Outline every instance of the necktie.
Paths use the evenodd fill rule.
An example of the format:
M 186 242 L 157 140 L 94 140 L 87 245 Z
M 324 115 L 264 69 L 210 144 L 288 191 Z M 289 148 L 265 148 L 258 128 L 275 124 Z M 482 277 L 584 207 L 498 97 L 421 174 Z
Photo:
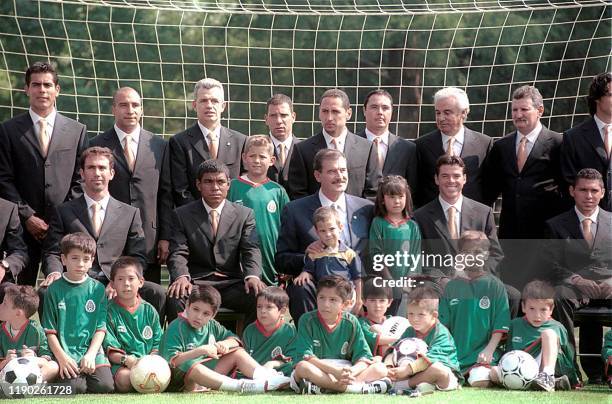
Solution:
M 285 145 L 282 143 L 280 143 L 278 147 L 279 149 L 279 153 L 278 151 L 279 156 L 279 160 L 281 167 L 284 167 L 286 158 L 285 153 Z
M 592 223 L 591 219 L 587 218 L 586 218 L 582 221 L 582 225 L 583 235 L 585 240 L 588 244 L 591 248 L 593 244 L 593 236 L 591 230 L 591 223 Z
M 609 158 L 611 157 L 612 149 L 612 124 L 608 124 L 604 126 L 604 145 L 607 157 Z
M 47 124 L 45 119 L 41 118 L 38 122 L 39 126 L 39 142 L 43 156 L 44 157 L 46 158 L 48 153 L 49 142 L 49 138 L 47 132 Z
M 210 141 L 209 148 L 210 156 L 211 154 L 211 159 L 217 159 L 217 138 L 215 133 L 211 132 L 209 132 L 208 137 Z
M 99 203 L 95 202 L 91 205 L 92 215 L 92 223 L 94 232 L 96 237 L 99 236 L 102 224 L 101 218 L 100 215 L 100 207 Z
M 455 215 L 456 217 L 456 209 L 453 205 L 448 208 L 448 228 L 450 236 L 453 239 L 459 239 L 458 235 Z
M 332 138 L 331 141 L 331 149 L 333 149 L 338 150 L 338 146 L 337 141 L 335 138 Z
M 215 238 L 217 233 L 218 227 L 218 214 L 216 210 L 211 210 L 210 212 L 210 216 L 212 232 L 212 233 Z
M 123 149 L 124 153 L 130 172 L 134 171 L 135 160 L 134 155 L 130 146 L 131 140 L 131 135 L 126 135 L 124 139 L 123 145 Z
M 381 145 L 381 138 L 377 136 L 378 137 L 375 137 L 373 141 L 374 145 L 374 150 L 377 156 L 378 168 L 382 171 L 384 164 L 385 159 L 383 153 L 383 151 Z
M 446 154 L 450 156 L 454 156 L 454 150 L 453 146 L 455 141 L 454 135 L 453 137 L 450 137 L 448 141 L 448 145 L 447 147 Z
M 521 172 L 527 159 L 527 150 L 526 146 L 527 142 L 527 137 L 522 135 L 521 134 L 522 137 L 520 141 L 517 156 L 517 163 L 518 171 Z

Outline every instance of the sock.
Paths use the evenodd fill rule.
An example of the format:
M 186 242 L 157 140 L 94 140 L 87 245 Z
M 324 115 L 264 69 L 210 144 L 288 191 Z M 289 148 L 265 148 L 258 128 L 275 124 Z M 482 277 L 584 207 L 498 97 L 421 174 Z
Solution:
M 555 371 L 555 367 L 553 366 L 544 366 L 542 370 L 542 372 L 543 372 L 548 375 L 554 376 Z
M 346 386 L 346 388 L 345 392 L 348 393 L 361 394 L 363 389 L 364 383 L 358 383 L 360 382 L 352 384 Z
M 225 376 L 221 376 L 222 378 L 222 384 L 219 389 L 219 390 L 226 391 L 239 391 L 241 390 L 242 380 L 238 380 Z
M 274 370 L 261 366 L 259 366 L 254 369 L 252 379 L 256 380 L 269 378 L 271 376 L 276 372 Z

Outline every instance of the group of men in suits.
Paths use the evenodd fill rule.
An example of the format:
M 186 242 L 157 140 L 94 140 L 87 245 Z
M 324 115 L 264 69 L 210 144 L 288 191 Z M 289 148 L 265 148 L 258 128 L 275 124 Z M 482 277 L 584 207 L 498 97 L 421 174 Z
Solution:
M 119 255 L 132 255 L 142 260 L 146 280 L 143 296 L 163 314 L 167 300 L 169 319 L 182 310 L 185 296 L 194 283 L 213 283 L 222 293 L 224 306 L 241 311 L 254 318 L 254 295 L 265 286 L 260 279 L 261 263 L 252 211 L 225 200 L 230 181 L 242 172 L 242 154 L 246 136 L 221 125 L 221 116 L 227 107 L 221 82 L 206 77 L 195 84 L 192 104 L 197 116 L 196 124 L 166 141 L 141 127 L 142 101 L 134 88 L 120 88 L 113 97 L 114 127 L 88 141 L 85 126 L 58 113 L 54 105 L 60 90 L 57 74 L 49 63 L 36 63 L 26 70 L 25 91 L 30 101 L 30 109 L 0 125 L 0 259 L 0 280 L 34 285 L 41 261 L 45 287 L 62 275 L 58 244 L 63 235 L 79 230 L 96 238 L 98 249 L 91 275 L 108 285 L 109 266 Z M 525 264 L 532 256 L 506 240 L 531 240 L 551 236 L 563 239 L 587 239 L 583 226 L 577 231 L 577 218 L 550 219 L 575 205 L 577 210 L 585 179 L 576 175 L 582 168 L 593 168 L 602 182 L 598 214 L 592 218 L 595 242 L 582 245 L 583 250 L 566 254 L 563 245 L 554 259 L 555 275 L 564 261 L 569 271 L 577 271 L 572 260 L 581 257 L 580 279 L 570 277 L 581 293 L 582 279 L 599 282 L 602 274 L 589 279 L 594 264 L 610 278 L 610 249 L 600 248 L 610 241 L 600 234 L 608 228 L 610 216 L 612 121 L 612 75 L 605 73 L 594 78 L 587 97 L 592 117 L 563 136 L 544 127 L 540 121 L 544 108 L 542 96 L 535 87 L 521 86 L 512 95 L 512 117 L 516 130 L 498 141 L 465 127 L 470 105 L 465 91 L 451 87 L 440 90 L 434 96 L 437 129 L 410 142 L 389 132 L 394 100 L 386 90 L 374 90 L 366 96 L 363 106 L 366 128 L 356 135 L 346 128 L 353 112 L 347 94 L 335 88 L 324 92 L 319 103 L 320 132 L 300 142 L 292 131 L 296 117 L 290 97 L 278 93 L 268 100 L 264 118 L 274 147 L 275 163 L 268 171 L 270 178 L 284 186 L 292 200 L 282 212 L 276 259 L 277 271 L 294 276 L 302 270 L 304 254 L 318 248 L 311 215 L 317 207 L 332 205 L 341 212 L 344 243 L 365 256 L 377 185 L 381 177 L 392 174 L 406 177 L 419 209 L 413 214 L 421 230 L 425 253 L 456 252 L 456 240 L 464 230 L 482 230 L 492 241 L 487 267 L 518 288 L 528 279 L 542 274 Z M 314 307 L 314 290 L 311 286 L 288 284 L 294 318 Z M 491 205 L 501 195 L 503 200 L 498 240 Z M 172 281 L 167 295 L 160 285 L 160 267 L 167 263 Z M 557 305 L 570 322 L 573 310 L 566 303 Z M 517 290 L 508 286 L 510 299 L 517 299 Z M 438 268 L 438 278 L 446 278 L 445 268 Z M 453 208 L 453 226 L 449 227 L 449 208 Z M 556 281 L 569 288 L 565 278 Z M 600 299 L 607 305 L 611 296 Z

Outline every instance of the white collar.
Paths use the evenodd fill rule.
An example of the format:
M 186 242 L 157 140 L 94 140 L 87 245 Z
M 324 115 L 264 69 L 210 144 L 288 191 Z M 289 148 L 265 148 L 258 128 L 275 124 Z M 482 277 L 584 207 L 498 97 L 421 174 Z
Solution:
M 269 136 L 274 146 L 275 150 L 278 149 L 279 145 L 282 144 L 285 146 L 285 150 L 287 150 L 291 147 L 293 140 L 293 135 L 291 134 L 285 139 L 286 140 L 281 142 L 270 133 Z
M 328 148 L 331 144 L 332 139 L 336 139 L 337 144 L 338 144 L 341 151 L 343 149 L 348 132 L 348 129 L 345 127 L 339 137 L 333 137 L 324 130 L 326 129 L 322 129 L 322 133 L 328 146 Z
M 125 136 L 130 135 L 132 139 L 132 141 L 136 142 L 136 144 L 138 144 L 140 132 L 140 125 L 136 125 L 138 126 L 130 133 L 125 132 L 122 130 L 115 124 L 114 129 L 119 139 L 121 145 L 123 146 L 123 143 Z
M 327 207 L 332 205 L 333 204 L 337 206 L 337 208 L 344 212 L 346 212 L 346 200 L 345 193 L 344 193 L 339 197 L 337 201 L 332 201 L 324 195 L 324 194 L 320 189 L 318 193 L 319 197 L 322 207 Z
M 595 114 L 594 113 L 593 117 L 600 132 L 601 133 L 603 133 L 603 129 L 605 125 L 607 125 L 608 124 L 604 122 Z M 611 122 L 610 124 L 612 124 Z
M 455 143 L 459 143 L 461 145 L 465 144 L 464 143 L 465 131 L 465 127 L 462 125 L 458 132 L 453 136 L 455 140 Z M 441 132 L 440 132 L 442 137 L 443 143 L 443 144 L 447 144 L 447 143 L 451 137 Z
M 54 108 L 48 116 L 44 118 L 48 126 L 53 127 L 56 118 L 57 112 L 58 111 Z M 29 112 L 30 116 L 35 126 L 38 126 L 38 121 L 43 118 L 43 117 L 34 112 L 30 107 Z
M 85 274 L 84 278 L 80 281 L 75 281 L 68 279 L 66 273 L 63 273 L 62 276 L 65 281 L 71 284 L 81 284 L 85 282 L 89 278 L 87 274 Z
M 213 210 L 214 210 L 217 212 L 219 218 L 225 205 L 226 201 L 225 198 L 218 207 L 213 209 L 213 208 L 208 205 L 204 200 L 203 197 L 201 200 L 206 211 L 209 216 L 211 214 L 209 213 Z
M 366 128 L 365 131 L 366 136 L 368 141 L 373 142 L 375 138 L 380 137 L 381 141 L 383 144 L 388 146 L 389 142 L 389 131 L 384 131 L 386 132 L 381 135 L 376 135 Z
M 527 138 L 528 142 L 534 144 L 537 139 L 538 136 L 542 129 L 542 126 L 539 120 L 535 128 L 529 133 L 525 135 Z M 523 134 L 517 130 L 517 144 L 519 143 L 522 138 Z
M 95 201 L 84 192 L 83 195 L 85 199 L 87 206 L 88 212 L 91 208 L 91 207 L 94 203 L 98 203 L 101 207 L 103 211 L 106 211 L 110 198 L 110 194 L 108 194 L 103 198 L 99 201 Z
M 446 201 L 439 195 L 438 198 L 444 212 L 447 212 L 449 207 L 454 206 L 456 210 L 460 213 L 462 209 L 463 195 L 461 195 L 457 201 L 453 204 L 452 205 Z
M 574 206 L 574 209 L 578 217 L 579 221 L 579 223 L 582 223 L 586 218 L 590 219 L 592 223 L 597 223 L 597 219 L 599 212 L 599 207 L 596 207 L 595 211 L 590 216 L 586 216 L 580 212 L 576 206 Z

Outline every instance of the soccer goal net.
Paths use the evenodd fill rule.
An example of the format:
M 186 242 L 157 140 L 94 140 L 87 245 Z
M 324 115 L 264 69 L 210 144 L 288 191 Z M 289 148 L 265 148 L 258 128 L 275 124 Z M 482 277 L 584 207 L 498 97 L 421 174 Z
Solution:
M 298 119 L 293 132 L 305 138 L 319 130 L 317 102 L 324 89 L 338 87 L 349 93 L 354 113 L 349 129 L 363 127 L 362 100 L 368 91 L 385 87 L 396 100 L 391 130 L 409 139 L 434 129 L 433 92 L 444 86 L 457 86 L 466 90 L 472 103 L 467 125 L 497 138 L 511 130 L 509 102 L 513 89 L 524 84 L 536 85 L 545 97 L 544 123 L 556 131 L 565 130 L 583 119 L 588 110 L 584 98 L 593 75 L 611 69 L 612 8 L 609 1 L 495 0 L 176 0 L 3 0 L 0 4 L 0 120 L 4 120 L 26 109 L 28 104 L 23 89 L 25 67 L 38 60 L 50 60 L 58 66 L 62 91 L 57 109 L 85 123 L 93 134 L 112 126 L 111 96 L 119 86 L 132 86 L 143 95 L 145 128 L 168 136 L 190 125 L 195 115 L 191 109 L 192 85 L 202 77 L 214 77 L 224 83 L 229 104 L 224 125 L 248 134 L 266 132 L 263 120 L 266 98 L 279 91 L 293 98 Z

